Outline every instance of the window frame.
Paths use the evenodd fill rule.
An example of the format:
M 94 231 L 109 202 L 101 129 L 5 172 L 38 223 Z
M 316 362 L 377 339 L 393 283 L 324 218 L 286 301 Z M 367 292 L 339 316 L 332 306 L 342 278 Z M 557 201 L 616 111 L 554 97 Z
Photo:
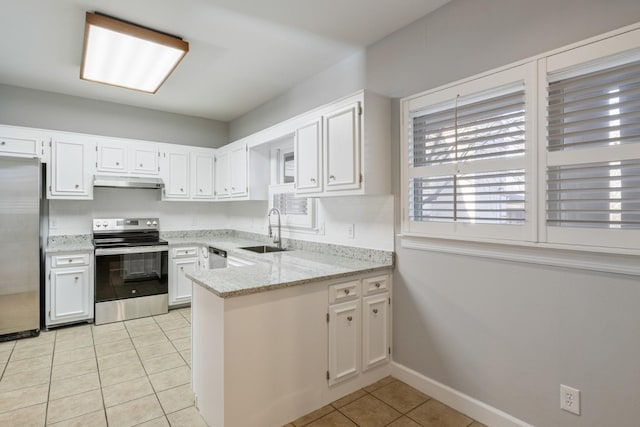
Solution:
M 547 250 L 584 251 L 613 254 L 640 255 L 640 230 L 607 228 L 561 227 L 547 225 L 547 167 L 572 163 L 587 163 L 583 159 L 591 159 L 596 162 L 638 159 L 639 143 L 622 144 L 608 149 L 606 155 L 586 150 L 556 151 L 548 155 L 547 106 L 548 73 L 558 70 L 585 67 L 586 63 L 608 62 L 613 56 L 626 52 L 636 52 L 640 59 L 640 23 L 598 36 L 549 52 L 430 90 L 400 99 L 401 166 L 400 199 L 402 204 L 400 221 L 402 246 L 428 250 L 441 246 L 445 252 L 457 252 L 450 249 L 457 244 L 460 249 L 457 253 L 465 253 L 465 249 L 477 244 L 487 243 L 504 246 L 505 259 L 509 258 L 509 247 L 520 246 L 524 252 L 526 247 Z M 534 133 L 526 149 L 526 206 L 530 228 L 525 236 L 517 236 L 505 231 L 512 225 L 458 224 L 445 227 L 439 222 L 429 227 L 417 227 L 410 224 L 409 188 L 411 175 L 409 162 L 410 126 L 411 111 L 426 107 L 444 99 L 443 94 L 462 88 L 472 88 L 482 81 L 494 81 L 496 87 L 507 83 L 503 74 L 520 67 L 532 67 L 534 81 L 528 85 L 524 93 L 533 96 L 532 102 L 524 107 L 533 119 L 533 127 L 528 123 L 526 130 Z M 578 155 L 583 160 L 571 159 L 579 151 L 585 152 Z M 602 271 L 601 265 L 593 268 Z
M 402 233 L 407 235 L 466 240 L 483 239 L 514 241 L 534 241 L 536 214 L 533 201 L 537 186 L 532 173 L 535 162 L 535 146 L 530 143 L 535 140 L 537 129 L 535 119 L 537 108 L 536 99 L 537 71 L 533 63 L 523 64 L 407 98 L 401 100 L 402 140 L 401 172 L 402 178 Z M 483 93 L 498 91 L 503 88 L 510 87 L 520 82 L 524 84 L 525 112 L 525 153 L 522 157 L 489 159 L 467 162 L 455 162 L 416 168 L 410 167 L 408 158 L 411 141 L 409 125 L 413 112 L 424 110 L 453 101 L 457 95 L 461 97 L 481 97 Z M 409 184 L 411 178 L 462 175 L 504 170 L 525 169 L 525 221 L 523 225 L 465 223 L 461 222 L 416 222 L 410 220 L 409 199 Z

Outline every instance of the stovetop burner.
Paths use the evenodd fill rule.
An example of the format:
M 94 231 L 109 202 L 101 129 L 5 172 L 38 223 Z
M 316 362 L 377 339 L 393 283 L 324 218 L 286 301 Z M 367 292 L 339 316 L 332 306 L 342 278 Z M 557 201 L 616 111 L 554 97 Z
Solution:
M 169 243 L 159 238 L 159 218 L 123 218 L 121 219 L 93 219 L 93 242 L 95 247 L 102 248 L 130 247 L 160 245 L 166 245 Z

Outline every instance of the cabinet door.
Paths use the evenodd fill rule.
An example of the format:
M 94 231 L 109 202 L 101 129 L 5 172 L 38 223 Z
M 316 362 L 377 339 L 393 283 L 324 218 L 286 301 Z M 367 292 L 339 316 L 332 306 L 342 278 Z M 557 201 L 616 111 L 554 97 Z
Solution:
M 166 154 L 168 171 L 166 171 L 167 182 L 165 182 L 165 194 L 167 198 L 176 198 L 183 199 L 189 197 L 189 152 L 167 152 Z
M 352 189 L 356 189 L 360 187 L 360 109 L 359 102 L 324 116 L 324 156 L 325 160 L 324 175 L 325 191 L 334 191 Z
M 247 195 L 247 149 L 246 145 L 242 145 L 231 150 L 230 157 L 230 167 L 231 197 L 237 197 Z
M 193 198 L 204 199 L 212 199 L 214 195 L 214 159 L 213 155 L 201 153 L 195 153 L 192 155 L 193 175 L 193 189 L 192 187 Z
M 126 173 L 127 170 L 126 157 L 127 152 L 124 143 L 117 141 L 99 141 L 97 144 L 97 153 L 98 157 L 97 166 L 97 170 L 101 172 L 109 172 Z
M 134 174 L 155 175 L 159 174 L 158 162 L 159 156 L 157 147 L 153 144 L 142 144 L 138 143 L 130 149 L 132 165 L 131 164 L 130 172 Z
M 78 138 L 68 138 L 64 137 L 55 139 L 52 142 L 51 164 L 49 169 L 50 183 L 50 196 L 62 198 L 85 199 L 90 199 L 92 196 L 92 188 L 91 179 L 94 169 L 94 160 L 89 156 L 94 150 L 95 145 L 91 142 L 86 142 Z
M 0 152 L 2 155 L 13 156 L 35 156 L 40 158 L 42 154 L 42 144 L 43 136 L 36 131 L 25 129 L 10 127 L 6 127 L 0 126 Z
M 363 298 L 363 371 L 389 360 L 389 350 L 390 346 L 389 339 L 389 296 L 387 292 Z
M 360 301 L 357 300 L 329 306 L 329 385 L 335 384 L 353 376 L 357 375 L 360 369 L 361 351 L 361 346 Z
M 296 192 L 301 193 L 305 193 L 318 192 L 322 191 L 321 178 L 322 165 L 321 120 L 317 120 L 303 127 L 297 129 L 295 134 L 294 149 L 295 175 L 295 180 Z
M 230 172 L 229 168 L 230 162 L 230 152 L 216 153 L 215 160 L 215 194 L 217 198 L 226 198 L 230 196 Z
M 49 319 L 51 324 L 82 320 L 91 318 L 91 296 L 89 286 L 89 266 L 80 266 L 73 268 L 51 269 Z
M 186 275 L 188 273 L 192 273 L 196 270 L 197 262 L 197 258 L 189 258 L 185 259 L 173 260 L 173 267 L 171 283 L 169 291 L 169 304 L 172 305 L 186 303 L 191 302 L 192 282 Z

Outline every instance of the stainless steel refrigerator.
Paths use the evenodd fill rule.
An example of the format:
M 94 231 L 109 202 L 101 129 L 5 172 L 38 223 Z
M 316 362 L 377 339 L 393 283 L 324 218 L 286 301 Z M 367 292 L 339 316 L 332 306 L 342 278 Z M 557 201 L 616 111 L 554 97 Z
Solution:
M 43 216 L 42 183 L 42 166 L 38 159 L 6 157 L 0 156 L 0 341 L 15 338 L 37 335 L 40 329 L 42 237 L 41 224 Z

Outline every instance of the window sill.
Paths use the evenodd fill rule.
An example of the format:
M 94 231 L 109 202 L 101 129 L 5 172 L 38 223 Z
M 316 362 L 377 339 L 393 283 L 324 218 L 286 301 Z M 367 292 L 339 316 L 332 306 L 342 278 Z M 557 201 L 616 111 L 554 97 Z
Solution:
M 603 272 L 636 276 L 640 276 L 640 251 L 628 250 L 617 250 L 610 248 L 603 248 L 555 245 L 551 244 L 519 242 L 515 243 L 468 241 L 461 241 L 410 235 L 399 234 L 400 242 L 402 248 L 502 260 L 549 266 L 562 267 L 582 270 Z

